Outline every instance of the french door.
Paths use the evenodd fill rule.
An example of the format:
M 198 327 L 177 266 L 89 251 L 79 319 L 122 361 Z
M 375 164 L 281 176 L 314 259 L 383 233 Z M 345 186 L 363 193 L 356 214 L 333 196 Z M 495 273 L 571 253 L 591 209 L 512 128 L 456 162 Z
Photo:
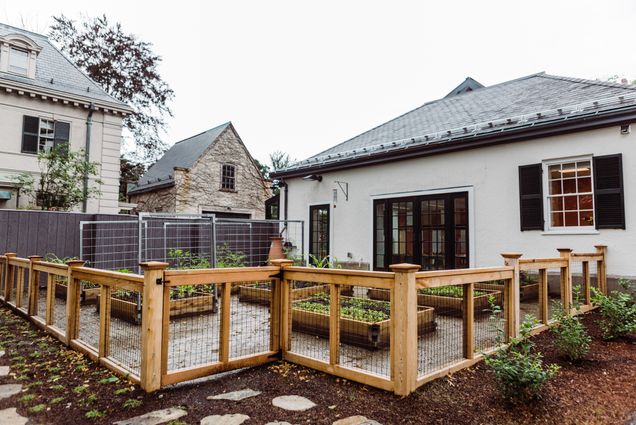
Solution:
M 402 198 L 381 199 L 374 201 L 374 270 L 388 270 L 389 265 L 400 263 L 420 264 L 423 270 L 465 268 L 469 266 L 468 249 L 468 192 L 453 193 Z
M 314 258 L 309 261 L 316 261 L 320 262 L 328 256 L 330 251 L 330 240 L 329 235 L 330 231 L 329 226 L 329 204 L 317 205 L 310 206 L 309 229 L 309 254 Z

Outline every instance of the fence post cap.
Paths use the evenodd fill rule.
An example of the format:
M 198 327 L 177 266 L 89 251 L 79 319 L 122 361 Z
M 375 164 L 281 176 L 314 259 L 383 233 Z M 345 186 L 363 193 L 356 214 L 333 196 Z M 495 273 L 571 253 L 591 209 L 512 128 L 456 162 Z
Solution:
M 282 267 L 291 265 L 295 262 L 293 260 L 287 259 L 273 259 L 269 262 L 273 265 Z
M 421 266 L 420 265 L 405 263 L 402 263 L 398 264 L 393 264 L 388 267 L 394 272 L 415 272 L 419 270 L 420 270 Z
M 595 248 L 599 250 L 603 250 L 607 249 L 607 245 L 602 244 L 601 244 L 594 245 Z
M 500 254 L 503 258 L 508 259 L 518 259 L 523 255 L 522 253 L 514 252 L 505 252 Z
M 568 253 L 573 251 L 573 249 L 569 248 L 557 248 L 557 251 L 561 253 Z
M 14 252 L 8 252 L 4 254 L 7 257 L 14 257 L 18 255 Z
M 85 260 L 67 260 L 66 263 L 69 267 L 73 268 L 74 267 L 79 267 L 83 266 L 86 262 Z
M 43 256 L 37 255 L 30 255 L 32 256 L 28 256 L 29 260 L 34 261 L 38 261 L 36 260 L 44 258 Z
M 156 261 L 149 261 L 147 262 L 138 263 L 143 270 L 161 270 L 166 269 L 169 265 L 169 263 Z

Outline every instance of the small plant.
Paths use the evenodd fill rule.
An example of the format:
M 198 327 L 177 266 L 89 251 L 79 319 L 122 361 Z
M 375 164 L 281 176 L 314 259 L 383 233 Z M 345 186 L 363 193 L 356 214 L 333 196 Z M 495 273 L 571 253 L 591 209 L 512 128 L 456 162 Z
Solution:
M 46 405 L 44 404 L 38 404 L 28 409 L 30 413 L 39 413 L 45 410 L 46 409 Z
M 530 401 L 538 397 L 542 388 L 548 381 L 556 376 L 559 370 L 559 366 L 555 364 L 544 366 L 541 353 L 533 352 L 534 345 L 530 339 L 531 330 L 538 322 L 534 316 L 528 314 L 520 326 L 520 337 L 511 337 L 507 347 L 502 346 L 503 342 L 503 330 L 497 324 L 497 343 L 501 348 L 493 354 L 485 358 L 485 363 L 494 373 L 502 395 L 510 401 Z M 501 308 L 491 304 L 492 317 L 496 318 Z
M 104 413 L 103 413 L 98 410 L 94 409 L 89 411 L 85 414 L 85 417 L 88 419 L 96 419 L 104 416 Z
M 119 378 L 115 376 L 109 376 L 111 377 L 101 379 L 99 382 L 101 384 L 111 384 L 119 382 Z
M 24 402 L 28 402 L 34 400 L 36 396 L 33 394 L 24 394 L 20 399 L 20 401 Z
M 446 286 L 430 288 L 424 288 L 417 291 L 422 294 L 439 296 L 443 296 L 457 298 L 463 298 L 463 287 L 454 285 L 456 286 Z M 478 290 L 474 290 L 473 295 L 475 297 L 485 295 L 489 293 L 482 291 Z
M 247 259 L 247 256 L 240 251 L 232 251 L 227 243 L 217 246 L 216 259 L 216 267 L 219 268 L 245 267 Z
M 557 349 L 570 361 L 574 363 L 580 362 L 590 350 L 591 339 L 579 316 L 569 314 L 564 310 L 560 302 L 554 301 L 553 308 L 553 316 L 556 322 L 551 328 L 551 332 L 554 337 L 554 343 Z M 579 296 L 580 294 L 580 286 L 576 285 L 575 289 L 574 307 L 578 312 L 580 308 Z
M 136 399 L 127 399 L 122 405 L 123 408 L 126 409 L 133 409 L 141 406 L 144 403 L 140 400 Z
M 54 385 L 48 388 L 52 389 L 50 390 L 58 391 L 65 390 L 66 387 L 64 385 L 58 384 L 59 385 Z
M 65 400 L 65 397 L 54 397 L 50 402 L 50 404 L 58 404 Z
M 353 319 L 370 323 L 375 323 L 390 319 L 390 303 L 383 301 L 379 301 L 356 298 L 342 298 L 340 304 L 341 304 L 340 313 L 341 318 Z M 316 294 L 306 299 L 294 302 L 292 307 L 303 310 L 328 315 L 330 314 L 330 298 L 328 294 L 323 293 L 321 294 Z
M 94 403 L 98 398 L 96 394 L 91 394 L 85 398 L 84 402 L 86 405 Z
M 76 394 L 80 394 L 82 393 L 88 389 L 88 385 L 84 384 L 82 385 L 76 386 L 72 391 Z
M 114 391 L 114 394 L 117 395 L 122 395 L 127 393 L 131 391 L 130 389 L 126 387 L 127 388 L 120 388 Z
M 631 294 L 627 292 L 613 291 L 608 295 L 604 294 L 596 288 L 591 288 L 593 294 L 592 301 L 594 305 L 599 307 L 600 312 L 603 318 L 600 322 L 600 326 L 603 334 L 603 338 L 607 340 L 621 337 L 629 333 L 636 331 L 636 302 Z M 632 286 L 631 282 L 625 279 L 619 279 L 618 283 L 625 291 L 629 291 Z

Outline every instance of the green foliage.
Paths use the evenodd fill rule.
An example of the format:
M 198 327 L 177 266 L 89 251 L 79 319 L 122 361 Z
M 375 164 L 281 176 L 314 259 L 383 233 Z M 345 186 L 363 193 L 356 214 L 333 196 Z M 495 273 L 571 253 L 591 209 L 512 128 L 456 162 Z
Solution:
M 390 319 L 390 306 L 389 302 L 355 298 L 341 297 L 341 303 L 340 314 L 342 318 L 357 320 L 369 323 L 375 323 Z M 330 299 L 329 295 L 325 293 L 320 293 L 303 300 L 294 302 L 293 307 L 302 310 L 330 315 Z
M 44 404 L 38 404 L 28 409 L 30 413 L 38 413 L 42 412 L 46 409 L 46 405 Z
M 65 397 L 56 397 L 52 399 L 51 398 L 50 404 L 58 404 L 65 400 Z
M 136 399 L 127 399 L 122 405 L 123 408 L 126 409 L 133 409 L 141 406 L 144 403 L 140 400 Z
M 617 338 L 636 331 L 636 302 L 631 294 L 627 292 L 617 291 L 613 291 L 608 295 L 603 294 L 602 292 L 593 287 L 591 289 L 593 293 L 592 301 L 594 305 L 599 307 L 602 318 L 600 322 L 600 326 L 603 333 L 603 338 L 607 340 Z M 619 285 L 626 291 L 630 290 L 632 285 L 630 281 L 623 279 L 619 279 Z
M 40 173 L 37 183 L 32 173 L 24 172 L 15 178 L 17 184 L 23 193 L 34 197 L 37 205 L 43 210 L 67 211 L 86 200 L 100 195 L 99 187 L 90 185 L 84 191 L 84 179 L 90 177 L 97 185 L 102 184 L 100 180 L 93 179 L 98 175 L 98 163 L 87 161 L 83 150 L 71 151 L 66 144 L 62 144 L 47 150 L 40 151 L 38 158 Z
M 20 401 L 24 402 L 28 402 L 34 400 L 36 396 L 33 394 L 24 394 L 20 399 Z
M 497 340 L 500 345 L 499 350 L 485 358 L 485 364 L 494 372 L 496 381 L 503 396 L 512 401 L 520 401 L 525 402 L 530 401 L 538 397 L 542 388 L 548 381 L 556 376 L 559 370 L 559 366 L 555 364 L 544 366 L 541 353 L 533 352 L 534 345 L 530 339 L 531 330 L 538 322 L 534 316 L 528 314 L 520 326 L 520 337 L 511 337 L 508 346 L 501 346 L 503 331 L 498 327 L 498 335 Z M 493 306 L 493 316 L 501 311 L 497 306 Z
M 245 267 L 247 260 L 247 256 L 240 251 L 232 251 L 227 243 L 217 246 L 216 261 L 216 268 Z
M 168 257 L 172 265 L 169 269 L 176 269 L 180 270 L 185 269 L 202 269 L 211 268 L 211 263 L 207 258 L 199 256 L 186 250 L 176 249 L 170 249 L 168 252 Z
M 429 295 L 443 296 L 457 298 L 463 298 L 463 286 L 444 286 L 443 287 L 425 288 L 418 291 L 419 293 Z M 478 290 L 474 290 L 473 295 L 475 297 L 488 294 L 487 292 L 482 291 Z
M 111 384 L 119 382 L 119 378 L 115 376 L 109 376 L 111 377 L 104 378 L 99 381 L 100 384 Z
M 554 338 L 554 344 L 559 351 L 570 361 L 575 363 L 581 361 L 590 350 L 591 337 L 589 335 L 579 316 L 568 314 L 563 308 L 561 302 L 553 301 L 553 318 L 556 320 L 550 330 Z M 581 307 L 576 296 L 574 305 L 577 310 Z M 579 293 L 580 287 L 575 288 L 577 294 Z
M 338 264 L 336 259 L 332 260 L 331 256 L 328 255 L 322 258 L 317 257 L 309 253 L 309 263 L 311 267 L 320 268 L 330 268 L 341 269 L 342 267 Z
M 85 415 L 86 418 L 89 419 L 96 419 L 104 416 L 104 413 L 101 412 L 95 409 L 88 411 Z
M 88 386 L 88 385 L 83 384 L 83 385 L 76 386 L 72 391 L 76 394 L 80 394 L 87 390 Z

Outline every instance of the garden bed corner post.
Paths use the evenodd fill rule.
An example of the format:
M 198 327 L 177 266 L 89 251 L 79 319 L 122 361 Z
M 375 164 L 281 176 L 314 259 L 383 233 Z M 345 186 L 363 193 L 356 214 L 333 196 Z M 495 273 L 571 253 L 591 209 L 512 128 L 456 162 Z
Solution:
M 163 322 L 164 282 L 164 270 L 168 267 L 168 263 L 151 261 L 140 263 L 144 276 L 141 322 L 141 354 L 140 383 L 142 388 L 147 392 L 152 392 L 160 389 L 162 373 L 162 351 L 163 335 L 162 328 Z
M 293 265 L 293 261 L 288 259 L 278 259 L 274 260 L 269 260 L 271 264 L 280 268 L 279 279 L 274 282 L 274 287 L 272 293 L 272 309 L 271 313 L 272 321 L 272 339 L 271 350 L 276 351 L 281 350 L 283 357 L 285 352 L 290 349 L 290 341 L 291 333 L 290 329 L 291 321 L 291 310 L 290 306 L 291 298 L 291 291 L 290 282 L 284 276 L 284 269 Z M 274 341 L 276 335 L 278 335 L 278 342 Z
M 602 254 L 602 260 L 597 261 L 597 286 L 601 292 L 607 295 L 608 291 L 607 285 L 606 266 L 607 249 L 607 245 L 595 245 L 597 253 Z
M 68 269 L 67 282 L 66 318 L 66 344 L 69 345 L 71 341 L 78 338 L 79 334 L 80 304 L 80 283 L 78 279 L 74 278 L 73 274 L 73 270 L 84 265 L 86 261 L 80 260 L 70 260 L 66 262 Z
M 420 269 L 420 265 L 406 264 L 396 264 L 389 267 L 395 273 L 394 284 L 391 296 L 391 320 L 392 324 L 390 349 L 392 354 L 391 371 L 395 395 L 406 396 L 416 389 L 416 384 L 418 373 L 417 363 L 418 357 L 417 311 L 416 272 Z
M 29 272 L 28 297 L 28 315 L 33 316 L 37 315 L 39 292 L 39 272 L 34 270 L 34 262 L 41 261 L 44 257 L 35 255 L 28 257 L 30 261 Z
M 507 341 L 511 337 L 518 337 L 520 333 L 521 316 L 520 315 L 520 275 L 519 258 L 523 255 L 520 253 L 508 252 L 500 254 L 504 259 L 504 266 L 513 267 L 513 277 L 511 281 L 506 281 L 504 287 L 504 314 L 506 318 L 506 337 Z

